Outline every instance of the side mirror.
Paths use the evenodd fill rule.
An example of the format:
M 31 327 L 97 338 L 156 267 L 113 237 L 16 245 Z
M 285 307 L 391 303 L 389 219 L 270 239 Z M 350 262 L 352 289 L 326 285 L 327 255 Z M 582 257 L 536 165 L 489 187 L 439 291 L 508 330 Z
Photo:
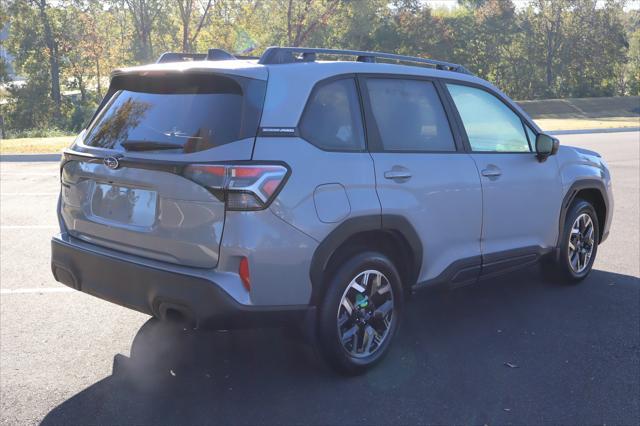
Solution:
M 544 133 L 537 134 L 536 143 L 536 151 L 538 159 L 541 162 L 545 161 L 549 156 L 556 154 L 559 148 L 559 140 Z

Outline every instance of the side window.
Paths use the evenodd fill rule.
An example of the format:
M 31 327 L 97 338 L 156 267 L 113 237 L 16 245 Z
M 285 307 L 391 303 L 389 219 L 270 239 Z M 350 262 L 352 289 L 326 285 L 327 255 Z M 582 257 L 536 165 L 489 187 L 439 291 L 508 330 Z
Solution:
M 525 123 L 525 127 L 529 140 L 529 144 L 532 151 L 535 151 L 536 139 L 536 135 L 534 131 L 527 125 Z
M 355 82 L 352 77 L 328 82 L 316 87 L 310 96 L 299 126 L 301 136 L 308 141 L 322 149 L 346 151 L 360 151 L 364 149 L 364 133 L 360 107 Z
M 455 146 L 450 127 L 441 102 L 433 83 L 419 80 L 388 79 L 368 78 L 366 82 L 371 108 L 379 132 L 381 148 L 387 151 L 455 151 Z
M 484 90 L 462 85 L 446 84 L 460 115 L 470 143 L 472 150 L 482 152 L 529 152 L 530 148 L 523 124 L 519 116 L 515 113 L 498 98 Z

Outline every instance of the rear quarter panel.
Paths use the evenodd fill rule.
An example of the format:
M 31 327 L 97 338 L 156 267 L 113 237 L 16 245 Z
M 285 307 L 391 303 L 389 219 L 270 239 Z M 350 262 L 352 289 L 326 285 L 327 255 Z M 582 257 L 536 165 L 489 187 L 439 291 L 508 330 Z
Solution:
M 257 137 L 253 160 L 276 160 L 286 162 L 291 169 L 291 174 L 286 184 L 270 208 L 281 219 L 318 241 L 322 241 L 340 222 L 351 217 L 381 214 L 381 208 L 375 189 L 375 178 L 373 160 L 368 152 L 334 152 L 324 151 L 298 137 Z M 326 188 L 339 188 L 343 188 L 347 198 L 335 196 L 333 200 L 345 200 L 343 205 L 317 205 L 326 197 L 320 197 L 320 193 L 326 193 Z M 326 217 L 333 217 L 337 220 L 326 220 Z

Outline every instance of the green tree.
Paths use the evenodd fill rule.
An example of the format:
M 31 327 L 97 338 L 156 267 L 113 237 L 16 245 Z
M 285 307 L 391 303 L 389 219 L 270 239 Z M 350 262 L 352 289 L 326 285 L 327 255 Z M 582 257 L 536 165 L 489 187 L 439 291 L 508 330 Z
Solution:
M 165 2 L 161 0 L 125 0 L 126 5 L 132 21 L 135 32 L 134 43 L 135 52 L 136 52 L 135 58 L 140 61 L 146 62 L 150 62 L 154 60 L 154 32 L 159 24 L 163 19 L 167 10 L 167 6 Z
M 52 19 L 50 15 L 49 8 L 46 0 L 32 0 L 38 10 L 38 14 L 43 31 L 43 40 L 48 52 L 51 90 L 51 97 L 55 105 L 55 116 L 59 119 L 62 100 L 60 86 L 60 61 L 58 48 L 59 46 L 60 33 L 54 35 L 54 29 L 52 25 Z
M 59 83 L 54 89 L 51 77 L 49 51 L 44 41 L 45 37 L 40 15 L 34 4 L 25 2 L 12 2 L 9 6 L 9 12 L 11 17 L 9 37 L 6 44 L 9 51 L 15 57 L 15 67 L 18 74 L 27 77 L 27 82 L 22 86 L 14 86 L 9 88 L 9 98 L 5 109 L 5 121 L 7 128 L 33 128 L 49 126 L 54 116 L 59 116 L 60 105 L 54 101 L 53 92 L 60 93 Z
M 625 14 L 624 19 L 625 32 L 629 46 L 626 65 L 624 69 L 622 77 L 623 93 L 636 96 L 640 95 L 640 10 L 632 10 Z
M 629 42 L 630 45 L 629 50 L 629 60 L 625 71 L 626 83 L 627 85 L 625 94 L 640 96 L 640 29 L 636 29 L 631 35 Z
M 182 28 L 182 52 L 191 52 L 196 41 L 203 26 L 209 23 L 210 19 L 209 13 L 212 5 L 212 0 L 203 1 L 191 0 L 176 0 Z

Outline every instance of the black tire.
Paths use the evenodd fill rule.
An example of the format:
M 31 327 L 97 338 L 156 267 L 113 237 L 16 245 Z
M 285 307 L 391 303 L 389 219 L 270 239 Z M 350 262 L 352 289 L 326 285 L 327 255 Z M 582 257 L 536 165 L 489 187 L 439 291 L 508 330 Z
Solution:
M 542 264 L 543 270 L 545 277 L 551 280 L 566 283 L 578 283 L 588 276 L 591 270 L 597 254 L 598 246 L 600 239 L 598 218 L 594 208 L 588 201 L 581 199 L 576 199 L 571 206 L 567 214 L 560 239 L 559 252 L 557 258 L 552 261 L 548 260 Z M 571 265 L 569 244 L 571 240 L 571 235 L 573 226 L 577 219 L 584 214 L 588 215 L 591 221 L 593 229 L 593 241 L 591 254 L 581 270 L 578 271 Z
M 357 375 L 365 372 L 376 364 L 385 356 L 398 329 L 403 306 L 403 290 L 401 280 L 396 268 L 389 258 L 380 253 L 371 251 L 358 254 L 345 261 L 332 275 L 327 282 L 328 286 L 318 310 L 317 324 L 319 351 L 327 363 L 339 373 L 347 375 Z M 361 328 L 361 333 L 365 333 L 368 324 L 359 324 L 354 318 L 362 313 L 369 318 L 375 329 L 383 328 L 387 331 L 376 335 L 376 339 L 384 336 L 378 345 L 374 339 L 375 350 L 364 350 L 365 342 L 373 338 L 360 334 L 350 343 L 353 351 L 363 348 L 363 353 L 353 355 L 343 345 L 338 327 L 338 317 L 341 308 L 346 318 L 345 310 L 342 304 L 343 296 L 355 291 L 352 286 L 348 291 L 351 282 L 358 276 L 363 281 L 361 274 L 370 270 L 379 271 L 382 275 L 375 287 L 379 289 L 387 286 L 380 283 L 389 282 L 391 294 L 377 292 L 370 296 L 366 295 L 355 307 L 354 312 L 358 310 L 343 327 L 350 327 L 354 324 Z M 391 299 L 392 311 L 389 315 L 390 321 L 381 320 L 383 309 L 381 305 L 389 306 L 389 296 Z M 375 275 L 370 280 L 372 287 Z M 365 321 L 360 316 L 358 320 Z M 362 338 L 360 346 L 358 340 Z

